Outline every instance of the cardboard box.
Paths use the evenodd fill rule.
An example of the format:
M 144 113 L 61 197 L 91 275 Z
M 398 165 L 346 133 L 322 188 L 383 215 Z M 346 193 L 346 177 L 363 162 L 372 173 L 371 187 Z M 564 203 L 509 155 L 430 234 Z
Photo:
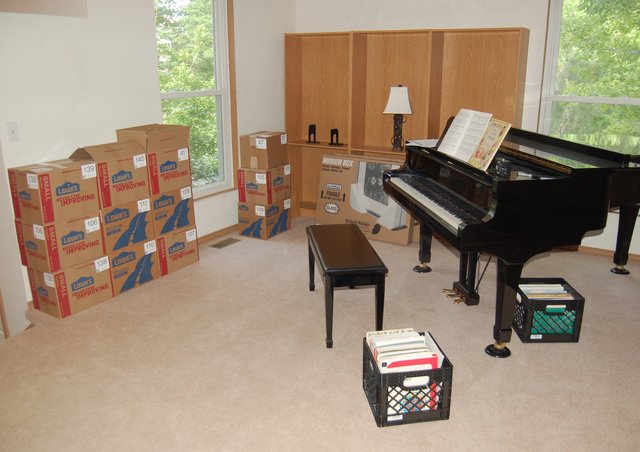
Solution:
M 106 253 L 111 255 L 132 244 L 148 242 L 156 237 L 152 216 L 150 199 L 149 197 L 118 205 L 108 209 L 103 209 L 101 213 L 102 221 L 102 229 Z
M 199 260 L 199 254 L 196 228 L 186 230 L 174 231 L 163 235 L 157 239 L 157 245 L 160 264 L 161 275 L 163 276 L 176 271 L 188 265 L 195 263 Z
M 43 272 L 31 268 L 27 269 L 35 308 L 41 311 L 58 318 L 63 318 L 82 311 L 112 298 L 113 294 L 109 261 L 107 257 L 103 257 L 51 273 Z
M 247 135 L 240 136 L 240 166 L 244 168 L 257 169 L 268 169 L 286 164 L 288 161 L 286 143 L 287 145 L 287 133 L 279 132 L 260 131 Z
M 187 186 L 182 188 L 159 194 L 152 197 L 152 219 L 157 236 L 181 230 L 191 229 L 195 228 L 195 213 L 193 200 L 191 186 Z
M 239 202 L 264 205 L 290 198 L 291 192 L 291 166 L 288 164 L 267 170 L 241 168 L 237 170 Z
M 189 127 L 177 125 L 151 124 L 116 130 L 118 141 L 136 140 L 147 151 L 147 161 L 150 187 L 149 194 L 153 195 L 192 185 L 189 151 Z
M 403 208 L 383 191 L 382 172 L 400 166 L 397 162 L 381 159 L 335 155 L 325 155 L 322 160 L 318 199 L 315 219 L 318 224 L 339 224 L 348 223 L 357 224 L 368 239 L 371 239 L 406 245 L 410 243 L 412 237 L 413 221 Z
M 238 225 L 240 234 L 249 237 L 259 238 L 265 240 L 274 236 L 291 228 L 291 212 L 290 214 L 291 202 L 289 198 L 269 205 L 258 205 L 247 203 L 239 203 L 238 208 Z
M 83 147 L 78 149 L 71 155 L 71 159 L 93 159 L 97 165 L 98 186 L 100 197 L 100 207 L 109 208 L 115 205 L 137 200 L 149 196 L 149 188 L 146 155 L 144 148 L 135 140 Z
M 31 224 L 16 218 L 16 230 L 21 229 L 21 233 L 18 237 L 21 254 L 24 253 L 28 267 L 44 272 L 52 273 L 91 260 L 95 260 L 105 254 L 99 215 L 90 217 L 82 217 L 69 220 L 63 220 L 45 225 Z
M 160 268 L 158 256 L 156 240 L 151 240 L 144 243 L 139 243 L 128 246 L 108 255 L 110 262 L 114 295 L 118 295 L 146 283 L 160 278 Z
M 95 162 L 88 160 L 73 160 L 65 159 L 13 168 L 8 170 L 11 193 L 15 217 L 31 223 L 43 225 L 56 221 L 90 215 L 99 210 L 99 201 Z

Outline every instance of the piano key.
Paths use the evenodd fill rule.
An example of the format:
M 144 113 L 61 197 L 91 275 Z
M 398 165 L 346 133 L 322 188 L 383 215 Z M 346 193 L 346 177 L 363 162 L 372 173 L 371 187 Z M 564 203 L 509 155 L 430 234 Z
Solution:
M 457 235 L 459 226 L 464 223 L 462 219 L 451 211 L 451 208 L 447 208 L 442 205 L 441 206 L 442 200 L 438 203 L 434 198 L 438 197 L 434 194 L 429 195 L 422 192 L 427 190 L 418 190 L 404 180 L 397 177 L 391 177 L 388 182 L 403 191 L 422 205 L 434 215 L 438 218 L 443 221 L 444 225 L 454 234 Z

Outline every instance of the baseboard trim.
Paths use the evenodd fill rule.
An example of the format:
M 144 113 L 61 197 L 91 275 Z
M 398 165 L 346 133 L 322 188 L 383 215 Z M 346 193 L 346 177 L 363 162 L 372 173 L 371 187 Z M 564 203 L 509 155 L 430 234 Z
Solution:
M 198 240 L 200 245 L 210 241 L 214 240 L 231 233 L 237 231 L 237 224 L 225 228 L 199 237 L 198 236 Z
M 587 254 L 605 256 L 613 258 L 614 252 L 615 251 L 603 249 L 584 246 L 579 246 L 578 251 Z M 640 261 L 640 255 L 634 254 L 629 254 L 629 261 Z

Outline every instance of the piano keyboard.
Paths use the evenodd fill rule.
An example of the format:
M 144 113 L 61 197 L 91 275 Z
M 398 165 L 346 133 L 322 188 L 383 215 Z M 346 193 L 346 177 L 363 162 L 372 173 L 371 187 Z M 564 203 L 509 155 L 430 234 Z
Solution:
M 442 222 L 445 227 L 451 231 L 454 235 L 458 235 L 458 229 L 461 224 L 478 223 L 478 218 L 461 208 L 451 200 L 452 195 L 447 196 L 442 189 L 438 189 L 438 185 L 430 179 L 421 177 L 419 181 L 412 177 L 392 177 L 386 182 L 397 187 L 419 203 Z

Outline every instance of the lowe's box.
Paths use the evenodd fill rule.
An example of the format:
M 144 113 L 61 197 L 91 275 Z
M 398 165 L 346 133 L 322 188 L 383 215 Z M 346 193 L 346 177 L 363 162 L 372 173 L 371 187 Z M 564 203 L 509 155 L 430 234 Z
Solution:
M 140 126 L 116 130 L 118 141 L 136 140 L 146 150 L 150 189 L 149 194 L 153 195 L 184 187 L 192 184 L 189 150 L 189 136 L 190 128 L 186 126 L 159 124 L 149 124 Z
M 108 257 L 103 257 L 51 273 L 39 271 L 28 267 L 28 272 L 34 305 L 36 309 L 58 318 L 63 318 L 89 308 L 112 298 L 113 292 Z
M 153 196 L 151 200 L 152 212 L 152 219 L 157 236 L 181 230 L 190 229 L 195 228 L 195 214 L 191 186 L 181 188 Z
M 94 161 L 86 160 L 73 160 L 65 159 L 13 168 L 8 170 L 9 179 L 15 217 L 33 224 L 45 224 L 60 220 L 95 214 L 99 209 L 99 200 L 96 174 L 96 165 Z
M 108 255 L 110 262 L 114 292 L 115 296 L 146 283 L 160 278 L 160 269 L 158 257 L 156 240 L 147 241 L 149 242 L 133 244 L 109 254 Z
M 274 236 L 291 228 L 291 216 L 290 212 L 291 202 L 289 198 L 269 205 L 262 205 L 246 203 L 238 203 L 238 225 L 240 234 L 244 236 L 258 238 L 265 240 Z
M 241 168 L 237 170 L 239 202 L 243 202 L 264 205 L 290 198 L 291 190 L 291 166 L 288 164 L 267 170 Z
M 109 208 L 115 205 L 135 200 L 149 196 L 149 189 L 146 156 L 144 148 L 135 140 L 83 147 L 78 149 L 70 157 L 74 159 L 91 159 L 96 161 L 101 208 Z
M 16 230 L 21 230 L 18 234 L 19 246 L 26 259 L 26 263 L 28 267 L 44 272 L 52 273 L 90 260 L 94 260 L 104 255 L 105 253 L 99 216 L 76 218 L 43 225 L 33 224 L 16 219 Z
M 157 244 L 161 273 L 162 276 L 172 273 L 188 265 L 195 263 L 199 260 L 199 255 L 196 229 L 172 231 L 157 238 Z
M 280 132 L 261 131 L 246 135 L 240 136 L 240 166 L 245 168 L 258 169 L 268 169 L 288 163 L 287 148 L 287 134 Z
M 381 159 L 340 155 L 325 155 L 322 160 L 317 207 L 315 219 L 317 224 L 356 224 L 368 239 L 371 239 L 406 245 L 411 242 L 413 221 L 403 208 L 385 193 L 383 187 L 383 172 L 399 166 L 397 162 Z
M 145 243 L 155 238 L 155 232 L 152 217 L 150 198 L 146 197 L 141 199 L 117 205 L 108 209 L 103 209 L 101 213 L 102 219 L 102 228 L 106 252 L 111 255 L 132 244 L 141 243 Z

